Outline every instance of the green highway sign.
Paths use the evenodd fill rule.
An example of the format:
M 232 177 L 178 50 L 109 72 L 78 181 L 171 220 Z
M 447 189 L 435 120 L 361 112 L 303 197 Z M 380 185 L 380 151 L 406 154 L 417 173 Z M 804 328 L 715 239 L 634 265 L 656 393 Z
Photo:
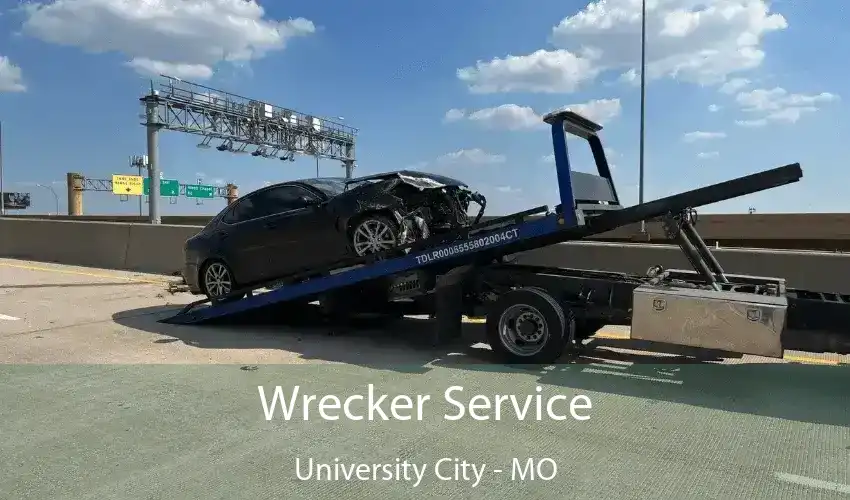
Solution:
M 179 196 L 179 183 L 177 180 L 161 179 L 160 182 L 160 196 L 167 197 L 175 197 Z M 143 180 L 143 189 L 144 195 L 150 195 L 150 184 L 149 178 L 145 177 Z
M 206 198 L 211 199 L 215 197 L 215 186 L 207 185 L 186 185 L 186 197 L 191 198 Z

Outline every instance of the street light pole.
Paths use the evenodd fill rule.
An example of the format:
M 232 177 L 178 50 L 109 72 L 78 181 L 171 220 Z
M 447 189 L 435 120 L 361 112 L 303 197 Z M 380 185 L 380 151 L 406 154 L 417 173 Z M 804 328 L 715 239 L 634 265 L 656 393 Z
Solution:
M 641 95 L 640 100 L 640 131 L 639 154 L 639 204 L 644 203 L 645 176 L 644 167 L 645 137 L 645 103 L 646 91 L 645 87 L 646 53 L 646 0 L 642 0 L 641 29 L 641 59 L 640 82 Z M 641 220 L 640 231 L 641 235 L 646 235 L 646 225 L 645 220 Z

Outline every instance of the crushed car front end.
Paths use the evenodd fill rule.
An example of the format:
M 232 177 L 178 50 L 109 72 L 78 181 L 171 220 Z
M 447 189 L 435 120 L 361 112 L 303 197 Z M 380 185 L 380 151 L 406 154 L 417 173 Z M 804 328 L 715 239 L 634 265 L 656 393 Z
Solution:
M 362 210 L 383 208 L 392 210 L 401 225 L 410 233 L 416 233 L 416 239 L 446 232 L 478 223 L 483 215 L 486 205 L 486 198 L 479 193 L 472 191 L 464 182 L 435 174 L 411 171 L 400 171 L 352 180 L 353 189 L 358 192 L 358 197 Z M 470 217 L 469 210 L 473 203 L 480 207 L 475 217 Z

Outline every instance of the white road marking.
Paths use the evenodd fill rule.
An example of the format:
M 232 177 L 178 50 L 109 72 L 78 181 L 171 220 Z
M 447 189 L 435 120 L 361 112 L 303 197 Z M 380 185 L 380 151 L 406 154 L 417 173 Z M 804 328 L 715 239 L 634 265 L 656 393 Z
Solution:
M 585 368 L 580 371 L 586 373 L 610 375 L 654 382 L 659 382 L 679 385 L 683 385 L 683 380 L 672 380 L 636 374 L 603 370 L 591 368 Z
M 21 319 L 16 317 L 6 315 L 4 314 L 0 314 L 0 320 L 16 321 Z
M 775 477 L 780 481 L 791 483 L 816 489 L 831 491 L 850 495 L 850 485 L 827 481 L 796 475 L 786 473 L 776 472 Z
M 605 363 L 598 363 L 594 362 L 592 363 L 588 363 L 592 366 L 599 368 L 611 368 L 621 370 L 626 370 L 630 367 L 624 365 Z

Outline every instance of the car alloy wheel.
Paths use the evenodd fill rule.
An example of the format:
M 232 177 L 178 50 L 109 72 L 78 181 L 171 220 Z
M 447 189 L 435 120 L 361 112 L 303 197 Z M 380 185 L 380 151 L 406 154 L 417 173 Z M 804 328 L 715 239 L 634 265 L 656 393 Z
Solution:
M 368 218 L 358 224 L 353 232 L 352 244 L 357 255 L 362 256 L 387 250 L 396 247 L 398 241 L 395 227 L 390 223 L 382 218 Z
M 206 268 L 204 272 L 204 288 L 207 295 L 212 298 L 216 298 L 224 296 L 230 293 L 233 288 L 233 277 L 226 265 L 220 262 L 212 262 Z

